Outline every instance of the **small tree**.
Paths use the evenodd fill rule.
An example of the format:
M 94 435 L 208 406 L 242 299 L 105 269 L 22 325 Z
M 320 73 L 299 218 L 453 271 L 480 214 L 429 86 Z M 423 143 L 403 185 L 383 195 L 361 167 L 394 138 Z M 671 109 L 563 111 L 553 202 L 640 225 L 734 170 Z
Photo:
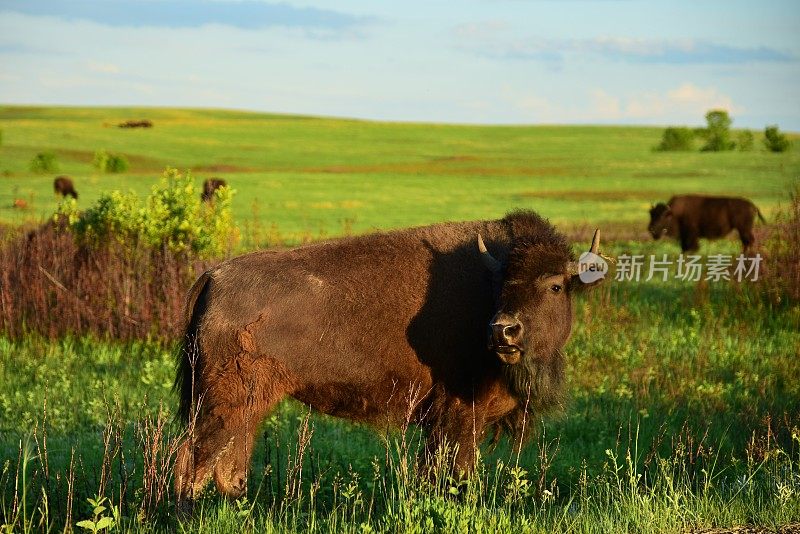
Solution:
M 682 127 L 667 127 L 663 133 L 662 140 L 655 150 L 664 151 L 688 151 L 693 149 L 693 144 L 694 134 L 690 128 Z
M 754 144 L 754 137 L 753 133 L 749 130 L 743 130 L 738 133 L 737 138 L 736 144 L 740 152 L 741 151 L 749 151 L 753 150 Z
M 703 151 L 723 151 L 735 149 L 735 143 L 731 140 L 730 129 L 733 120 L 729 116 L 727 111 L 723 110 L 711 110 L 706 115 L 707 126 L 704 132 L 706 143 L 701 149 Z
M 93 160 L 93 166 L 101 172 L 108 173 L 119 173 L 127 171 L 129 167 L 129 163 L 126 157 L 121 154 L 110 154 L 104 150 L 100 150 L 95 152 Z
M 772 152 L 783 152 L 789 149 L 790 142 L 786 136 L 780 132 L 777 125 L 772 125 L 765 128 L 764 137 L 765 135 L 764 143 L 767 149 Z
M 56 172 L 59 167 L 55 153 L 49 152 L 43 152 L 37 154 L 31 161 L 29 166 L 31 171 L 37 173 L 45 173 Z

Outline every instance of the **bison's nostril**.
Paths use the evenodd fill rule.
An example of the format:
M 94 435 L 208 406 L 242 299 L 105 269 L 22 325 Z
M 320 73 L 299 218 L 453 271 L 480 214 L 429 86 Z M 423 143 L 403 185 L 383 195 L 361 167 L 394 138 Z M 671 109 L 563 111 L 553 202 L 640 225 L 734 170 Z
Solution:
M 519 333 L 520 327 L 519 325 L 511 325 L 503 327 L 503 334 L 507 339 L 511 339 L 515 337 Z
M 517 322 L 505 321 L 492 323 L 491 327 L 493 336 L 496 342 L 503 344 L 515 344 L 519 337 L 523 326 Z

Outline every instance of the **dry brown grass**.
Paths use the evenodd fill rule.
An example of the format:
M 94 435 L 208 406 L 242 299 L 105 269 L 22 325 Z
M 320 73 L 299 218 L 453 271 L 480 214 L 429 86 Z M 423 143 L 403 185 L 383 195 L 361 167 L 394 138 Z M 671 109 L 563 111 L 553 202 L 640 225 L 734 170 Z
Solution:
M 113 241 L 98 249 L 88 249 L 78 245 L 70 232 L 51 224 L 33 229 L 3 229 L 0 239 L 0 329 L 9 337 L 18 338 L 30 332 L 36 332 L 52 339 L 69 334 L 87 334 L 120 339 L 174 339 L 181 322 L 184 297 L 195 276 L 208 267 L 204 263 L 179 256 L 169 251 L 124 246 Z
M 764 275 L 767 291 L 771 299 L 778 301 L 788 299 L 795 302 L 800 301 L 800 183 L 797 183 L 790 193 L 789 203 L 778 210 L 774 223 L 766 240 L 765 252 L 769 264 L 771 268 L 765 271 Z

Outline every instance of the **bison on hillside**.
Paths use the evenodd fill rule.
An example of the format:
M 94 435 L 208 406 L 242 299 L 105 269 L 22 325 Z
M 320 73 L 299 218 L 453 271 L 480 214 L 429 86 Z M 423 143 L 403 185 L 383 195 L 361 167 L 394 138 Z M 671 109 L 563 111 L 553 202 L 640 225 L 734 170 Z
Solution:
M 659 203 L 650 209 L 650 223 L 648 229 L 655 240 L 664 235 L 679 239 L 683 252 L 696 251 L 699 247 L 699 238 L 715 239 L 725 237 L 735 228 L 738 232 L 745 253 L 751 252 L 755 246 L 755 237 L 753 233 L 754 220 L 756 215 L 764 222 L 761 212 L 752 202 L 744 198 L 695 195 L 672 196 L 667 204 Z
M 201 193 L 201 201 L 205 202 L 209 202 L 213 200 L 217 189 L 227 186 L 227 182 L 223 179 L 219 178 L 209 178 L 204 181 L 203 185 L 203 189 Z
M 534 212 L 517 211 L 499 220 L 442 224 L 330 241 L 289 250 L 253 252 L 227 261 L 201 275 L 189 292 L 183 347 L 179 356 L 175 386 L 180 396 L 179 415 L 190 430 L 176 457 L 174 483 L 178 501 L 187 506 L 212 476 L 219 491 L 231 497 L 244 493 L 255 434 L 262 419 L 284 396 L 290 396 L 323 413 L 357 421 L 400 424 L 410 419 L 428 432 L 423 462 L 444 443 L 454 446 L 453 467 L 461 474 L 473 469 L 476 445 L 489 433 L 507 433 L 521 446 L 533 421 L 560 403 L 565 362 L 561 351 L 571 332 L 573 293 L 591 285 L 582 283 L 575 258 L 565 237 Z M 597 253 L 599 238 L 596 231 L 590 250 Z
M 67 176 L 59 176 L 55 178 L 53 183 L 54 193 L 62 196 L 63 197 L 70 196 L 75 199 L 78 199 L 78 194 L 74 187 L 72 180 Z
M 153 122 L 147 119 L 142 120 L 128 120 L 118 124 L 117 126 L 120 128 L 153 128 Z

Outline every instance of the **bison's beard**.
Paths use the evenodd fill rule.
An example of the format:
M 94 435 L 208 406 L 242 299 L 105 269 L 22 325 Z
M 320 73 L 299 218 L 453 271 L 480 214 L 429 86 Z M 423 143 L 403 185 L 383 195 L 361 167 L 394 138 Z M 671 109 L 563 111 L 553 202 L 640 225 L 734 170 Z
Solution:
M 503 374 L 508 387 L 518 402 L 518 407 L 494 424 L 495 435 L 494 442 L 498 440 L 501 433 L 507 433 L 517 446 L 524 444 L 532 434 L 529 430 L 537 424 L 537 418 L 561 404 L 563 399 L 564 359 L 562 352 L 557 349 L 550 358 L 544 359 L 523 357 L 521 361 L 514 365 L 504 365 Z

